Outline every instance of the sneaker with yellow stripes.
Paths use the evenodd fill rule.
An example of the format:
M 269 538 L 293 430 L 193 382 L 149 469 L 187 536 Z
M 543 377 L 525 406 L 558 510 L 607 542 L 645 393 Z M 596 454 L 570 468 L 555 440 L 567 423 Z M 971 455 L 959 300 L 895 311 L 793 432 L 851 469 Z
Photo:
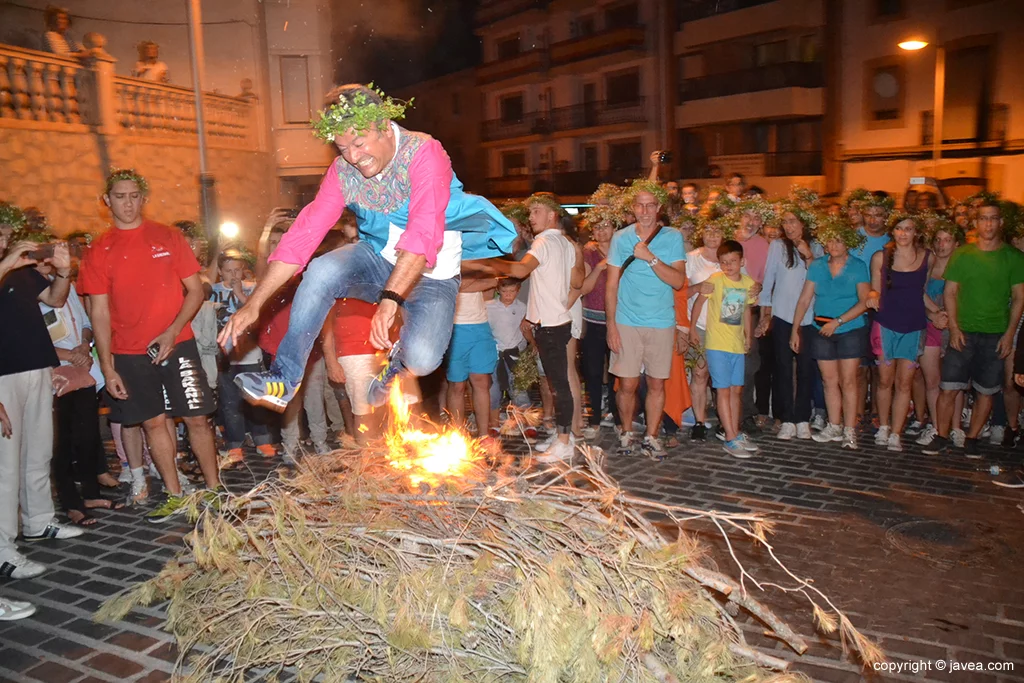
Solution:
M 301 382 L 292 382 L 286 379 L 281 373 L 272 371 L 241 373 L 234 378 L 235 383 L 241 390 L 246 400 L 251 403 L 265 406 L 280 412 L 284 410 L 287 405 L 295 396 L 301 386 Z

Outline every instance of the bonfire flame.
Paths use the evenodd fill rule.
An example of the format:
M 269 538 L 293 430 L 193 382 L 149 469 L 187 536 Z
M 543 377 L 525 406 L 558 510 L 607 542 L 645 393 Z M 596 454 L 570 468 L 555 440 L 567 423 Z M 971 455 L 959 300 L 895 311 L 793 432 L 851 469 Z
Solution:
M 438 433 L 430 433 L 411 426 L 408 399 L 400 387 L 400 383 L 397 379 L 390 390 L 389 405 L 392 415 L 392 424 L 385 434 L 387 449 L 386 457 L 390 465 L 396 469 L 408 472 L 410 485 L 414 489 L 420 489 L 424 485 L 434 488 L 450 479 L 465 477 L 484 456 L 483 449 L 469 436 L 456 427 L 445 427 Z

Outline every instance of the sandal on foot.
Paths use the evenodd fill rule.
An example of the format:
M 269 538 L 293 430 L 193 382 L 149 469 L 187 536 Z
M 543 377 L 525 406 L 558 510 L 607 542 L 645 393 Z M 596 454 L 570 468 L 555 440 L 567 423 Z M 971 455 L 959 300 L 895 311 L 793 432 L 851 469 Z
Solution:
M 83 527 L 88 527 L 94 525 L 99 521 L 86 510 L 76 510 L 67 511 L 66 515 L 70 523 L 76 526 Z M 81 514 L 80 518 L 76 519 L 71 516 L 75 513 Z

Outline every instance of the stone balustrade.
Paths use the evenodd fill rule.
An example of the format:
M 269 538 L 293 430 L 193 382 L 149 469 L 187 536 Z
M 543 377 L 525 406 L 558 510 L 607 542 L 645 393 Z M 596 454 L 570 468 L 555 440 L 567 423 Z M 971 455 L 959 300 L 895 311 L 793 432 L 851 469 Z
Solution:
M 45 124 L 63 124 L 76 125 L 89 122 L 84 111 L 83 80 L 88 77 L 88 73 L 77 60 L 64 58 L 48 53 L 0 45 L 0 126 L 13 122 Z
M 117 76 L 113 72 L 114 60 L 103 49 L 102 37 L 94 34 L 89 56 L 81 60 L 61 58 L 52 54 L 0 44 L 0 127 L 83 132 L 92 129 L 105 135 L 121 135 L 163 139 L 181 144 L 196 144 L 197 125 L 195 93 L 189 88 Z M 259 144 L 257 130 L 258 115 L 252 100 L 208 93 L 204 97 L 207 144 L 212 147 L 257 150 Z

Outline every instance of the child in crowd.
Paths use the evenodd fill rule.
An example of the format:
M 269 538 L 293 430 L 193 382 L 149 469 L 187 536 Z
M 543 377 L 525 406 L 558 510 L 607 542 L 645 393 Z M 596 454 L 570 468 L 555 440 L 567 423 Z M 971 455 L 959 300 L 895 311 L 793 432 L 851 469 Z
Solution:
M 706 356 L 713 386 L 716 391 L 718 414 L 726 434 L 725 451 L 736 458 L 748 458 L 760 450 L 739 428 L 742 393 L 744 384 L 744 361 L 754 339 L 750 306 L 755 300 L 753 295 L 754 279 L 740 272 L 743 266 L 743 247 L 738 241 L 727 240 L 718 247 L 717 256 L 721 272 L 711 276 L 707 282 L 714 288 L 710 295 L 698 294 L 691 313 L 698 318 L 708 301 L 706 320 Z M 690 331 L 691 344 L 696 345 L 701 342 L 695 324 Z
M 492 380 L 490 395 L 491 396 L 492 424 L 496 426 L 500 424 L 498 412 L 509 401 L 519 407 L 529 406 L 529 398 L 526 392 L 514 389 L 512 382 L 512 373 L 521 353 L 525 350 L 527 343 L 522 331 L 521 326 L 526 313 L 526 304 L 518 299 L 522 281 L 509 277 L 498 280 L 497 297 L 486 301 L 487 318 L 495 341 L 498 355 L 498 362 Z

